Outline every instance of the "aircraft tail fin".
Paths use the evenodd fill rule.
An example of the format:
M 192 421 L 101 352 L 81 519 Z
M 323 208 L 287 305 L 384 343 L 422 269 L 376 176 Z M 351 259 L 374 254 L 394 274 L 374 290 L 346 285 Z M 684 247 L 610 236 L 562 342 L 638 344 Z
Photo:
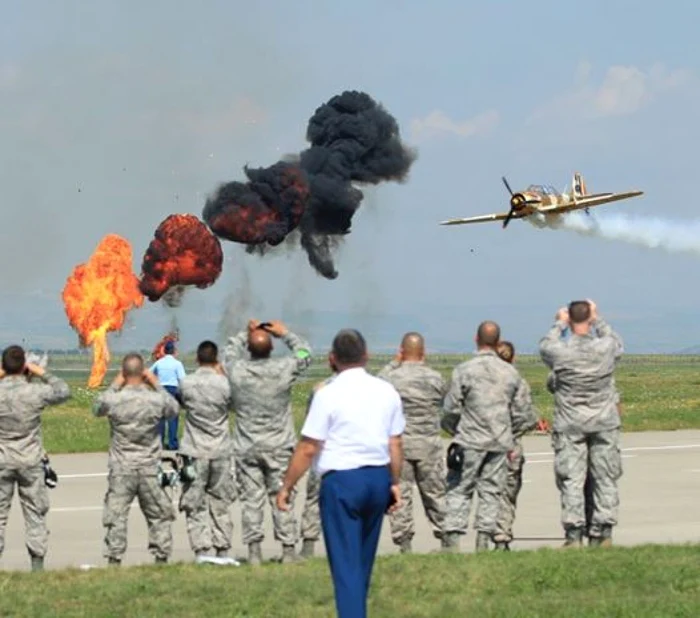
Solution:
M 584 196 L 588 193 L 583 176 L 579 172 L 575 172 L 573 176 L 572 183 L 572 192 L 575 198 L 579 198 Z

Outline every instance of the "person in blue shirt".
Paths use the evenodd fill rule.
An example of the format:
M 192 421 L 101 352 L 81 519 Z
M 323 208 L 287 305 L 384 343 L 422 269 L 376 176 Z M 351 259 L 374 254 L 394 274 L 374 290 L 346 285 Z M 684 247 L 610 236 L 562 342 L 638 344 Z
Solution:
M 180 361 L 175 358 L 176 351 L 174 341 L 168 341 L 164 347 L 165 355 L 152 365 L 151 370 L 158 378 L 159 383 L 176 399 L 180 402 L 179 384 L 181 379 L 186 375 L 184 365 Z M 175 451 L 179 449 L 178 436 L 179 415 L 167 421 L 168 437 L 167 444 L 165 438 L 166 422 L 163 418 L 159 423 L 159 430 L 163 447 L 165 450 Z

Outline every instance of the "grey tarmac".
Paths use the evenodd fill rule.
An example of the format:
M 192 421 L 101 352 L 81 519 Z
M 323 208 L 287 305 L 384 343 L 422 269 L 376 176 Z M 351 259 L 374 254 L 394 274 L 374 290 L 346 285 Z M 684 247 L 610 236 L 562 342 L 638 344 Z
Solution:
M 685 431 L 630 433 L 622 437 L 624 475 L 620 481 L 621 503 L 619 526 L 614 531 L 614 542 L 619 545 L 700 542 L 700 511 L 697 507 L 700 493 L 700 430 Z M 52 569 L 85 565 L 104 566 L 102 555 L 102 502 L 106 487 L 107 455 L 101 453 L 80 455 L 51 455 L 51 461 L 59 476 L 59 487 L 50 491 L 51 509 L 48 519 L 50 533 L 46 569 Z M 554 482 L 551 445 L 549 436 L 526 436 L 523 441 L 527 460 L 524 469 L 524 484 L 520 495 L 511 550 L 520 550 L 559 546 L 563 541 L 559 515 L 559 497 Z M 0 568 L 7 570 L 29 570 L 29 561 L 24 544 L 24 529 L 18 502 L 15 494 L 7 529 L 5 554 L 0 560 Z M 123 565 L 151 564 L 153 560 L 146 547 L 146 525 L 138 508 L 134 505 L 129 521 L 128 546 Z M 413 540 L 413 551 L 422 553 L 438 550 L 438 542 L 434 539 L 419 500 L 415 500 L 416 535 Z M 172 562 L 194 562 L 194 557 L 189 547 L 184 515 L 179 514 L 174 526 L 174 544 Z M 232 556 L 244 557 L 248 549 L 241 542 L 240 505 L 237 501 L 232 508 L 234 526 Z M 272 535 L 271 518 L 266 517 L 263 556 L 265 560 L 278 557 L 281 550 Z M 383 526 L 379 554 L 395 554 L 399 549 L 391 542 L 388 517 Z M 463 552 L 472 552 L 474 545 L 474 531 L 471 527 L 462 543 Z M 300 522 L 306 478 L 300 481 L 300 498 L 296 502 Z M 323 555 L 323 542 L 319 541 L 316 555 Z M 179 499 L 179 489 L 174 498 Z

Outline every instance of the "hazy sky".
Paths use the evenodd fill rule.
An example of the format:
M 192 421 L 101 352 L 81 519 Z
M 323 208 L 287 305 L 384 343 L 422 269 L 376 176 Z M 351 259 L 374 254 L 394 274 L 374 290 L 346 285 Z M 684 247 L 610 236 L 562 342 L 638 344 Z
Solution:
M 315 275 L 302 252 L 258 258 L 227 242 L 224 274 L 211 290 L 190 290 L 177 317 L 188 346 L 204 335 L 214 336 L 231 292 L 239 319 L 255 308 L 263 319 L 309 311 L 304 329 L 324 347 L 329 329 L 383 323 L 371 344 L 391 346 L 404 330 L 422 328 L 433 343 L 471 350 L 474 327 L 481 319 L 495 318 L 521 349 L 533 348 L 559 306 L 575 298 L 593 297 L 633 351 L 673 351 L 700 342 L 699 302 L 700 228 L 696 198 L 700 59 L 695 42 L 700 6 L 688 0 L 673 3 L 676 10 L 612 0 L 570 4 L 552 1 L 494 2 L 363 0 L 352 2 L 124 1 L 4 1 L 0 29 L 0 258 L 3 262 L 0 345 L 25 337 L 34 345 L 73 345 L 78 341 L 64 314 L 59 294 L 73 266 L 86 260 L 104 234 L 119 233 L 133 244 L 135 271 L 158 223 L 172 212 L 200 214 L 206 197 L 219 183 L 242 178 L 242 165 L 269 166 L 285 153 L 303 150 L 306 123 L 317 106 L 346 89 L 365 90 L 396 116 L 406 141 L 420 150 L 408 183 L 370 189 L 337 260 L 340 278 L 329 282 Z M 687 249 L 678 253 L 560 231 L 540 230 L 516 220 L 504 232 L 498 224 L 441 228 L 439 220 L 507 210 L 508 196 L 499 178 L 505 174 L 514 188 L 542 182 L 564 189 L 576 169 L 584 174 L 589 191 L 645 190 L 644 197 L 599 208 L 597 217 L 639 216 L 642 220 L 624 223 Z M 133 313 L 118 346 L 151 345 L 169 325 L 169 311 L 149 303 Z M 662 228 L 652 218 L 685 222 Z

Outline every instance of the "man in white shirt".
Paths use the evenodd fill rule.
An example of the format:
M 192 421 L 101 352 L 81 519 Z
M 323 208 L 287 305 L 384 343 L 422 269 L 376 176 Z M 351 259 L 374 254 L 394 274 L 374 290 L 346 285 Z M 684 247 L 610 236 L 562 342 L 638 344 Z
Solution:
M 291 491 L 315 459 L 315 471 L 321 476 L 320 509 L 323 533 L 334 585 L 338 618 L 366 618 L 367 596 L 384 516 L 399 507 L 401 501 L 399 485 L 403 457 L 401 436 L 406 426 L 400 396 L 392 385 L 366 372 L 367 352 L 365 340 L 357 330 L 340 330 L 333 341 L 329 363 L 337 377 L 315 393 L 299 442 L 290 463 L 277 498 L 277 507 L 289 511 Z

